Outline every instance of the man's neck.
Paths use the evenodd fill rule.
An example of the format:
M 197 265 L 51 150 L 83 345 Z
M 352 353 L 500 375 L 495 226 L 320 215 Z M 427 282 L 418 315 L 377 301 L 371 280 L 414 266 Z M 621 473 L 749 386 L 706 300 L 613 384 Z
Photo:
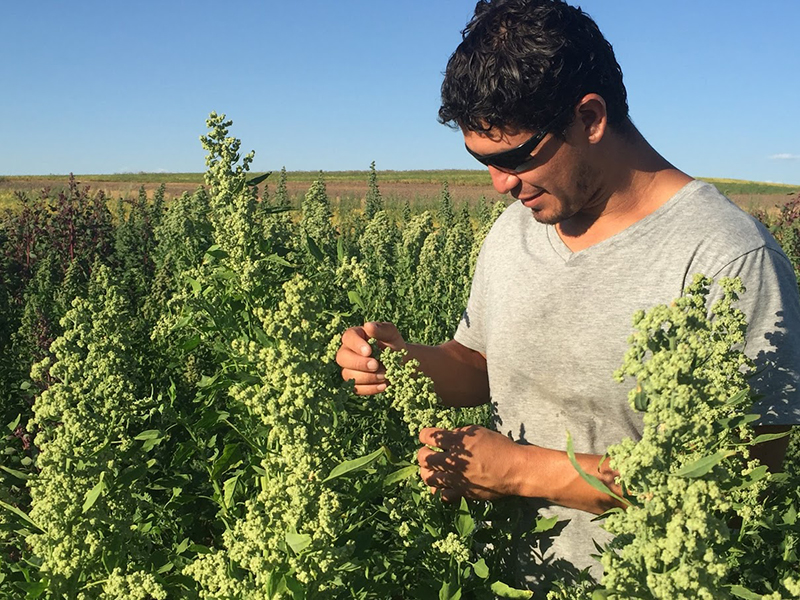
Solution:
M 604 150 L 605 159 L 597 165 L 600 175 L 597 196 L 590 205 L 572 217 L 556 225 L 557 232 L 567 247 L 574 252 L 587 248 L 613 236 L 652 213 L 674 196 L 680 189 L 693 179 L 677 169 L 657 153 L 639 133 L 635 132 L 632 141 L 615 135 Z

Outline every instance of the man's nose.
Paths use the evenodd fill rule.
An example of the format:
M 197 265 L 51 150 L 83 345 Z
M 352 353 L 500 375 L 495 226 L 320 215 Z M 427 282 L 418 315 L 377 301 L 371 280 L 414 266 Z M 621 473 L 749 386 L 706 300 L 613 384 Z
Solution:
M 497 192 L 501 194 L 506 194 L 516 187 L 519 183 L 519 178 L 515 173 L 511 173 L 504 171 L 492 166 L 488 166 L 488 169 L 491 176 L 493 185 Z

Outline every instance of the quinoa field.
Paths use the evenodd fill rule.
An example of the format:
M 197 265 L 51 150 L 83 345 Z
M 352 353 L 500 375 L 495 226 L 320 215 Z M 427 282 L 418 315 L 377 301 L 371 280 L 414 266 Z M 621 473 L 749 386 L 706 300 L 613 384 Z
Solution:
M 375 347 L 391 385 L 376 397 L 360 397 L 333 361 L 344 329 L 370 320 L 393 321 L 409 340 L 434 345 L 450 339 L 464 307 L 481 242 L 506 205 L 483 171 L 365 171 L 319 173 L 251 173 L 252 154 L 244 154 L 225 117 L 211 113 L 202 142 L 207 155 L 206 173 L 0 177 L 0 599 L 142 600 L 187 599 L 465 599 L 533 597 L 515 581 L 511 547 L 520 536 L 557 536 L 558 522 L 541 518 L 525 532 L 516 500 L 443 502 L 422 483 L 415 460 L 421 428 L 491 424 L 491 406 L 450 410 L 439 403 L 430 381 L 399 353 Z M 793 438 L 783 474 L 771 474 L 750 455 L 750 447 L 767 439 L 755 435 L 747 377 L 750 362 L 739 349 L 746 323 L 736 306 L 737 280 L 725 281 L 725 297 L 708 312 L 704 303 L 712 281 L 699 276 L 679 300 L 637 316 L 629 351 L 617 375 L 646 421 L 641 441 L 625 440 L 607 451 L 620 473 L 624 506 L 601 517 L 614 540 L 596 551 L 605 573 L 602 581 L 567 573 L 547 599 L 713 598 L 778 600 L 800 597 L 800 449 Z M 800 187 L 727 180 L 709 180 L 768 226 L 800 272 Z M 591 485 L 602 486 L 591 474 L 580 472 Z

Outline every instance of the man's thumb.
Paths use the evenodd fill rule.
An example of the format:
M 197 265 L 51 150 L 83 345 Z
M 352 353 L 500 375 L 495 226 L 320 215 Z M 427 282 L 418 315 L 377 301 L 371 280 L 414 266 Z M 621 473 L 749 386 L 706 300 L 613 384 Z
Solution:
M 369 322 L 364 324 L 364 330 L 367 335 L 377 341 L 381 347 L 386 347 L 395 350 L 405 349 L 405 341 L 396 326 L 390 322 Z

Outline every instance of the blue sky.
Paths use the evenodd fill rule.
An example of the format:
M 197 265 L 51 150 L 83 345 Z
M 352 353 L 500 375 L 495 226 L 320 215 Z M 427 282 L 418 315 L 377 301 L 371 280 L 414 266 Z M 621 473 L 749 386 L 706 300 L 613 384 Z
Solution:
M 210 110 L 225 113 L 234 121 L 232 133 L 243 140 L 243 150 L 255 149 L 254 170 L 334 170 L 367 169 L 373 159 L 379 169 L 480 168 L 464 151 L 460 134 L 436 123 L 441 74 L 475 3 L 471 0 L 359 0 L 284 2 L 174 0 L 126 2 L 44 0 L 34 3 L 4 1 L 0 21 L 0 113 L 0 175 L 158 171 L 195 172 L 204 170 L 204 153 L 198 140 Z M 678 167 L 695 176 L 735 178 L 800 184 L 800 46 L 797 42 L 800 4 L 797 0 L 670 1 L 588 0 L 576 3 L 593 16 L 613 46 L 624 73 L 633 120 L 651 144 Z

